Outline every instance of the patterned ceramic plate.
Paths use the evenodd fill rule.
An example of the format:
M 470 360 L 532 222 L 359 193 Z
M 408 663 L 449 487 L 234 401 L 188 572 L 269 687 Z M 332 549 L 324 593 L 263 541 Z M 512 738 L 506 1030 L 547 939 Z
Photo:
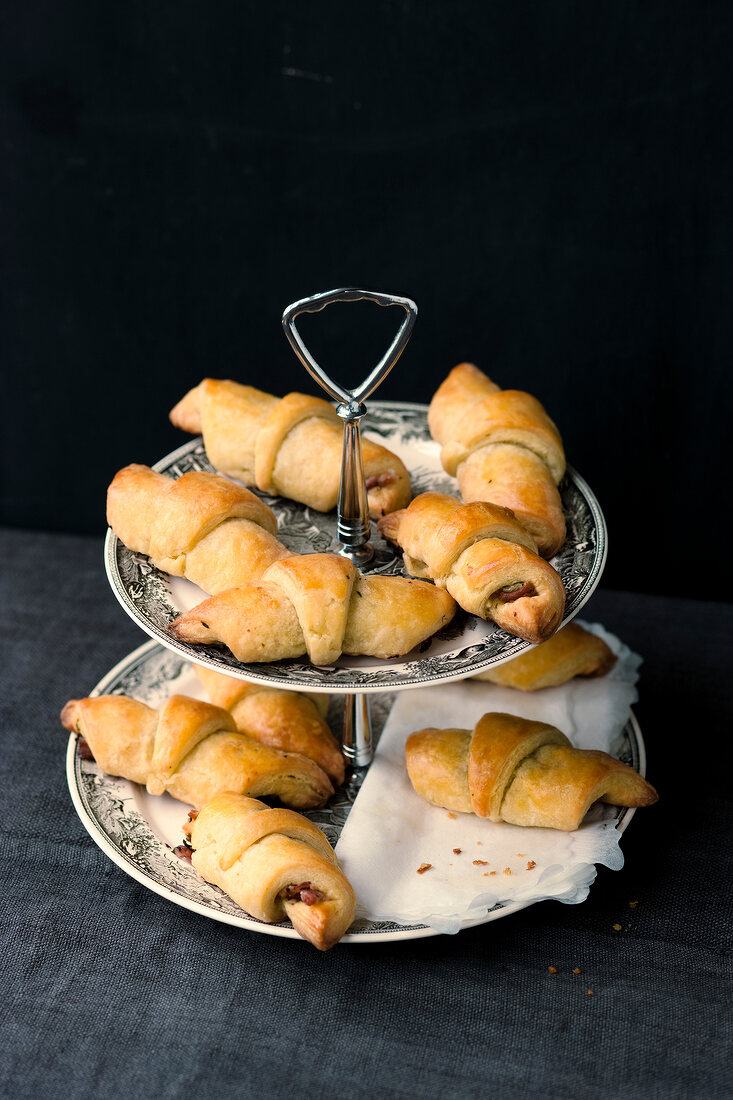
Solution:
M 146 557 L 129 551 L 110 530 L 105 547 L 106 572 L 116 596 L 129 615 L 151 636 L 176 653 L 219 671 L 287 688 L 303 688 L 313 691 L 367 692 L 390 691 L 461 679 L 507 660 L 529 648 L 529 644 L 478 618 L 460 611 L 449 625 L 417 649 L 402 658 L 385 661 L 363 657 L 342 657 L 333 667 L 317 667 L 302 659 L 247 665 L 241 664 L 222 646 L 195 646 L 175 640 L 166 630 L 171 620 L 206 597 L 200 588 L 187 581 L 159 572 Z M 605 564 L 607 538 L 604 517 L 588 485 L 570 468 L 560 486 L 568 533 L 565 545 L 552 562 L 562 577 L 567 596 L 565 623 L 574 617 L 595 589 Z M 429 489 L 456 494 L 456 482 L 442 471 L 438 445 L 429 436 L 426 405 L 372 402 L 366 422 L 367 434 L 399 455 L 410 472 L 414 495 Z M 259 494 L 276 514 L 280 541 L 297 553 L 332 552 L 337 544 L 336 513 L 324 514 L 282 498 Z M 190 470 L 212 470 L 200 438 L 194 439 L 156 464 L 155 469 L 175 478 Z M 372 540 L 377 554 L 369 572 L 405 575 L 400 553 L 380 537 L 372 524 Z
M 270 925 L 249 916 L 218 888 L 205 882 L 190 865 L 173 854 L 172 848 L 182 842 L 182 826 L 189 808 L 167 796 L 151 796 L 139 785 L 101 773 L 95 763 L 83 759 L 77 750 L 78 736 L 71 734 L 67 752 L 67 777 L 74 806 L 95 843 L 121 868 L 145 886 L 178 905 L 208 917 L 246 929 L 296 939 L 300 938 L 289 923 Z M 129 694 L 157 708 L 174 692 L 203 697 L 201 687 L 187 660 L 150 641 L 121 661 L 97 686 L 91 694 Z M 305 814 L 322 828 L 334 847 L 360 787 L 356 778 L 337 791 L 326 807 Z M 433 929 L 423 926 L 404 927 L 385 922 L 357 921 L 340 942 L 381 942 L 437 935 Z M 620 757 L 643 775 L 647 766 L 643 741 L 636 719 L 631 713 L 624 732 Z M 386 693 L 372 697 L 373 732 L 376 739 L 383 728 L 394 695 Z M 495 906 L 480 918 L 464 924 L 464 928 L 501 918 L 533 903 L 521 901 Z M 623 832 L 636 811 L 620 808 L 615 813 L 616 827 Z M 336 736 L 340 733 L 340 700 L 335 699 L 328 718 Z

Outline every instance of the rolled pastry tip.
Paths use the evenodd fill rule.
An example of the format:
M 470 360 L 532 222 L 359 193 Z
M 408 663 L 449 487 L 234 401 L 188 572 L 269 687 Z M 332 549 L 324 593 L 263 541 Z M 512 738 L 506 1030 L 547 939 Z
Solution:
M 249 914 L 262 921 L 272 923 L 289 919 L 297 932 L 321 951 L 328 950 L 340 940 L 353 921 L 355 906 L 354 891 L 340 868 L 336 855 L 322 832 L 309 820 L 289 810 L 270 808 L 258 800 L 224 792 L 203 807 L 186 830 L 190 836 L 193 866 L 204 879 L 218 886 Z

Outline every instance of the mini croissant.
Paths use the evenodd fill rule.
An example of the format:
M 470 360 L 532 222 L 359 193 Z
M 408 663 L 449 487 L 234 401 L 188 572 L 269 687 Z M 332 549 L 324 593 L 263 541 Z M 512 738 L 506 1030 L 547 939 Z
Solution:
M 206 379 L 186 394 L 169 415 L 174 426 L 195 434 L 202 433 L 207 455 L 215 468 L 263 491 L 295 500 L 319 511 L 327 512 L 335 508 L 338 499 L 341 465 L 343 425 L 333 407 L 326 400 L 293 392 L 281 399 L 257 389 L 231 381 Z M 370 515 L 374 518 L 407 504 L 411 496 L 409 475 L 400 458 L 379 444 L 365 438 L 361 442 Z
M 273 513 L 255 494 L 221 476 L 206 472 L 191 471 L 174 480 L 143 465 L 131 464 L 117 473 L 109 487 L 107 497 L 107 517 L 109 524 L 125 546 L 132 550 L 149 556 L 154 565 L 173 576 L 185 577 L 209 593 L 222 591 L 246 580 L 256 580 L 275 561 L 291 554 L 276 538 L 277 522 Z
M 278 561 L 266 571 L 260 583 L 240 585 L 210 598 L 176 618 L 168 628 L 178 640 L 196 644 L 224 643 L 240 662 L 262 662 L 302 656 L 307 653 L 313 665 L 330 665 L 343 653 L 389 658 L 404 654 L 451 621 L 457 605 L 448 593 L 426 582 L 391 576 L 361 576 L 347 559 L 331 554 L 297 555 Z
M 649 806 L 659 799 L 654 788 L 634 770 L 603 751 L 575 749 L 566 736 L 552 725 L 500 713 L 486 713 L 473 729 L 425 729 L 411 734 L 406 743 L 406 760 L 409 777 L 416 792 L 428 801 L 453 811 L 474 812 L 477 816 L 524 826 L 535 826 L 570 831 L 578 828 L 592 804 L 598 800 L 615 805 L 631 807 Z
M 327 774 L 336 787 L 344 780 L 344 759 L 339 745 L 324 719 L 325 713 L 319 709 L 322 700 L 328 705 L 328 697 L 274 688 L 264 684 L 252 683 L 196 665 L 195 670 L 212 703 L 229 711 L 240 731 L 265 744 L 287 752 L 295 752 L 314 760 Z
M 159 711 L 124 695 L 109 695 L 69 701 L 60 713 L 63 727 L 84 736 L 101 771 L 145 785 L 151 795 L 166 793 L 193 806 L 201 806 L 223 790 L 252 795 L 273 795 L 296 809 L 309 809 L 324 804 L 334 790 L 325 772 L 313 761 L 297 754 L 280 752 L 238 732 L 233 718 L 226 710 L 186 696 L 173 695 Z
M 472 679 L 486 681 L 523 691 L 534 691 L 563 684 L 576 677 L 599 677 L 605 675 L 616 662 L 616 657 L 608 645 L 597 635 L 585 629 L 577 623 L 573 622 L 567 624 L 549 639 L 503 664 L 475 675 Z
M 486 502 L 464 504 L 447 494 L 428 492 L 417 496 L 407 508 L 384 517 L 379 524 L 380 533 L 403 549 L 406 569 L 413 575 L 432 578 L 436 584 L 446 589 L 466 611 L 492 621 L 509 632 L 531 642 L 538 643 L 549 637 L 561 624 L 565 603 L 565 593 L 561 578 L 552 566 L 537 555 L 534 540 L 509 510 Z
M 268 923 L 289 919 L 298 933 L 321 950 L 326 950 L 338 942 L 353 921 L 355 906 L 353 889 L 340 868 L 335 854 L 323 833 L 304 816 L 285 809 L 272 809 L 256 799 L 223 792 L 206 804 L 183 830 L 190 836 L 193 866 L 204 879 L 218 886 L 249 914 Z
M 442 446 L 441 459 L 446 472 L 457 477 L 463 501 L 486 500 L 511 509 L 534 538 L 542 557 L 551 558 L 563 545 L 566 529 L 561 500 L 557 487 L 565 471 L 565 459 L 560 433 L 539 402 L 529 394 L 515 390 L 502 390 L 472 363 L 461 363 L 453 369 L 436 392 L 429 407 L 428 421 L 432 436 Z

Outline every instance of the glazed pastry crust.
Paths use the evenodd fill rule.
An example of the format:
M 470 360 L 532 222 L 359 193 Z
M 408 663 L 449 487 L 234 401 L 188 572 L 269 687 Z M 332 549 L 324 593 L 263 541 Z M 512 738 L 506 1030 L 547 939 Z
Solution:
M 269 493 L 296 500 L 320 511 L 331 511 L 337 504 L 340 478 L 343 426 L 333 407 L 325 400 L 293 392 L 280 399 L 257 389 L 230 381 L 205 379 L 181 400 L 170 413 L 172 424 L 186 431 L 202 434 L 209 459 L 217 469 Z M 399 458 L 381 445 L 365 438 L 361 442 L 370 516 L 376 518 L 408 503 L 411 496 L 409 474 Z
M 616 662 L 616 657 L 607 644 L 598 636 L 573 622 L 568 624 L 545 642 L 496 668 L 478 674 L 472 679 L 489 682 L 523 691 L 534 691 L 563 684 L 577 676 L 594 677 L 605 675 Z
M 239 661 L 246 663 L 279 660 L 309 654 L 311 659 L 333 661 L 340 653 L 369 655 L 386 659 L 407 653 L 451 620 L 457 606 L 449 594 L 425 582 L 390 576 L 360 576 L 347 560 L 330 554 L 297 555 L 270 568 L 259 585 L 241 585 L 208 599 L 176 619 L 168 627 L 177 639 L 194 644 L 225 644 Z M 342 605 L 333 597 L 336 590 L 345 599 Z
M 174 576 L 185 577 L 209 593 L 222 591 L 246 580 L 258 579 L 272 563 L 291 554 L 276 538 L 277 522 L 274 514 L 255 494 L 221 476 L 206 472 L 189 472 L 174 480 L 137 463 L 118 471 L 109 487 L 107 497 L 107 519 L 114 532 L 130 550 L 147 555 L 158 568 Z
M 391 514 L 380 521 L 379 528 L 383 536 L 403 548 L 405 568 L 413 575 L 432 578 L 438 586 L 445 588 L 465 611 L 494 622 L 507 631 L 528 641 L 538 643 L 549 637 L 561 623 L 566 602 L 562 580 L 552 566 L 537 555 L 532 537 L 509 510 L 482 501 L 465 504 L 446 494 L 427 492 L 416 497 L 407 508 Z M 516 591 L 524 593 L 514 599 Z
M 273 809 L 254 799 L 224 792 L 204 806 L 190 825 L 190 841 L 193 849 L 192 864 L 203 878 L 221 888 L 250 915 L 269 923 L 289 919 L 299 934 L 321 950 L 327 950 L 340 940 L 353 921 L 355 906 L 353 889 L 340 868 L 335 853 L 321 831 L 307 819 L 289 810 Z M 321 896 L 311 905 L 296 896 L 292 901 L 282 897 L 281 892 L 306 883 Z
M 431 434 L 441 445 L 441 460 L 446 471 L 457 478 L 464 501 L 485 500 L 510 508 L 531 533 L 543 557 L 552 557 L 561 547 L 565 538 L 565 521 L 557 485 L 565 472 L 565 458 L 559 431 L 538 400 L 523 391 L 502 390 L 471 363 L 462 363 L 453 369 L 435 393 L 429 409 L 428 419 Z
M 324 719 L 329 696 L 302 693 L 272 688 L 264 684 L 251 683 L 196 665 L 196 674 L 206 690 L 211 703 L 230 711 L 239 731 L 265 744 L 285 752 L 298 753 L 315 761 L 326 772 L 335 788 L 344 780 L 344 759 L 339 745 Z
M 175 694 L 158 711 L 126 696 L 110 695 L 69 701 L 60 713 L 63 727 L 84 736 L 101 770 L 146 786 L 150 794 L 168 793 L 173 797 L 194 806 L 202 805 L 223 790 L 255 795 L 276 795 L 282 802 L 301 810 L 322 805 L 334 791 L 329 778 L 314 761 L 298 754 L 278 751 L 239 732 L 230 712 L 205 702 Z
M 575 749 L 562 732 L 549 725 L 501 713 L 487 713 L 473 729 L 425 729 L 411 734 L 406 743 L 406 765 L 413 787 L 420 796 L 438 806 L 512 824 L 570 831 L 578 828 L 592 804 L 599 800 L 619 806 L 638 807 L 652 804 L 659 799 L 654 788 L 634 770 L 603 751 Z

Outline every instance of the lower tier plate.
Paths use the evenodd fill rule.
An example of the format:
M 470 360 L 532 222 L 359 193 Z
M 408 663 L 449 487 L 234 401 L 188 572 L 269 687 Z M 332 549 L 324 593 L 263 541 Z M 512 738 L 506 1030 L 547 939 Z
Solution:
M 83 758 L 77 749 L 78 735 L 70 735 L 67 752 L 67 777 L 73 804 L 92 839 L 113 862 L 140 883 L 175 904 L 215 920 L 260 933 L 296 939 L 301 939 L 289 923 L 266 924 L 248 915 L 220 889 L 204 881 L 190 864 L 174 855 L 173 848 L 183 842 L 182 827 L 190 807 L 167 796 L 150 796 L 142 786 L 101 773 L 95 763 Z M 174 692 L 205 697 L 189 661 L 150 641 L 127 656 L 99 682 L 91 694 L 127 694 L 157 708 Z M 357 772 L 324 808 L 304 814 L 322 829 L 334 847 L 361 785 Z M 438 935 L 432 928 L 419 925 L 410 927 L 364 920 L 355 922 L 340 943 L 375 943 Z M 647 764 L 643 739 L 634 715 L 630 713 L 623 735 L 620 758 L 644 776 Z M 523 901 L 497 905 L 462 927 L 469 927 L 502 918 L 533 903 Z M 394 697 L 390 692 L 372 698 L 372 716 L 375 739 L 382 729 Z M 331 701 L 329 723 L 337 736 L 344 702 L 337 697 Z M 616 828 L 624 832 L 634 814 L 634 809 L 614 808 Z

